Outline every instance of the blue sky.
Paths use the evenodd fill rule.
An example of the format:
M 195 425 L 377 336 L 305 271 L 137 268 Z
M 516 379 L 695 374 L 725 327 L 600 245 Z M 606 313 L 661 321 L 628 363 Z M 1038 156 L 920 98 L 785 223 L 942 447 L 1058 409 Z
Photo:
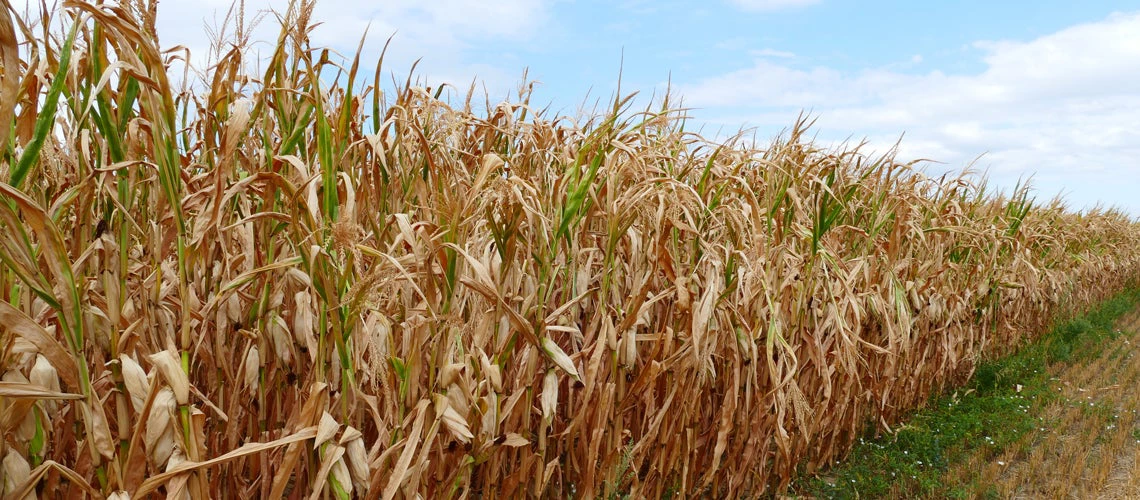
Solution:
M 792 124 L 803 109 L 819 119 L 814 132 L 822 144 L 867 138 L 871 151 L 885 150 L 903 135 L 900 159 L 929 158 L 943 162 L 929 167 L 932 172 L 962 168 L 973 162 L 999 187 L 1009 187 L 1030 174 L 1041 199 L 1063 191 L 1071 207 L 1080 208 L 1100 202 L 1140 213 L 1140 7 L 1135 1 L 937 2 L 825 0 L 727 0 L 708 2 L 645 1 L 501 0 L 495 2 L 391 0 L 380 2 L 320 0 L 314 17 L 325 23 L 314 32 L 314 41 L 350 54 L 370 23 L 364 61 L 374 61 L 387 37 L 396 32 L 384 71 L 402 81 L 414 60 L 422 58 L 417 73 L 429 83 L 450 82 L 464 89 L 475 78 L 485 85 L 492 99 L 504 98 L 519 82 L 525 68 L 539 84 L 535 100 L 572 115 L 587 98 L 605 100 L 614 93 L 623 59 L 622 91 L 661 92 L 669 81 L 707 137 L 751 127 L 763 141 Z M 203 26 L 223 17 L 229 0 L 167 0 L 159 4 L 159 36 L 163 46 L 182 44 L 190 47 L 199 66 L 210 58 Z M 247 0 L 246 10 L 283 9 L 286 0 Z M 276 27 L 270 17 L 254 32 L 254 39 L 274 40 Z

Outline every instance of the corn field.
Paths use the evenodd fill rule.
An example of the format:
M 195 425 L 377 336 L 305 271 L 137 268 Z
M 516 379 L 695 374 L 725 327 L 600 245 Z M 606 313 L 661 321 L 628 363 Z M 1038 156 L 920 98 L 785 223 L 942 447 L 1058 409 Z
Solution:
M 229 45 L 191 87 L 171 82 L 170 68 L 186 51 L 160 49 L 154 33 L 156 1 L 70 1 L 33 23 L 5 2 L 0 24 L 0 424 L 4 498 L 169 497 L 361 498 L 754 496 L 782 492 L 792 478 L 839 460 L 868 426 L 886 431 L 933 393 L 967 380 L 979 359 L 1013 350 L 1062 317 L 1135 284 L 1139 269 L 1140 224 L 1112 208 L 1072 211 L 1060 201 L 1036 202 L 1028 186 L 1001 193 L 969 171 L 934 178 L 889 154 L 869 155 L 861 147 L 823 148 L 809 140 L 804 120 L 763 148 L 744 136 L 714 141 L 684 129 L 686 114 L 669 96 L 643 110 L 627 95 L 584 117 L 554 116 L 530 103 L 530 86 L 509 102 L 478 105 L 409 82 L 385 90 L 379 63 L 355 57 L 343 64 L 310 42 L 312 3 L 302 2 L 279 15 L 280 35 L 260 65 L 249 59 L 245 44 Z

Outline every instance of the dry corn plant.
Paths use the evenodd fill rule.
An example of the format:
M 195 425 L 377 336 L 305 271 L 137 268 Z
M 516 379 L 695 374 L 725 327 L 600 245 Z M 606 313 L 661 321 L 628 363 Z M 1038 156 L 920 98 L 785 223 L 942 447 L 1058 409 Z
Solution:
M 411 82 L 387 93 L 359 71 L 360 55 L 342 66 L 309 42 L 311 4 L 303 2 L 280 15 L 281 33 L 263 70 L 252 74 L 244 44 L 230 45 L 198 81 L 203 91 L 179 91 L 167 75 L 184 50 L 163 51 L 153 34 L 156 1 L 97 3 L 75 0 L 35 24 L 6 7 L 0 17 L 0 294 L 0 395 L 4 493 L 8 498 L 95 497 L 481 497 L 706 494 L 733 496 L 779 491 L 800 467 L 812 471 L 841 457 L 868 424 L 887 429 L 934 391 L 969 378 L 979 357 L 1014 349 L 1055 317 L 1091 305 L 1137 278 L 1140 226 L 1117 210 L 1069 211 L 1059 202 L 1034 205 L 1026 188 L 998 194 L 972 173 L 930 179 L 913 165 L 846 149 L 824 150 L 805 140 L 806 122 L 763 149 L 738 138 L 718 143 L 682 130 L 683 116 L 666 97 L 660 108 L 632 111 L 629 97 L 578 121 L 532 108 L 525 87 L 515 101 L 474 109 L 470 96 L 458 106 Z

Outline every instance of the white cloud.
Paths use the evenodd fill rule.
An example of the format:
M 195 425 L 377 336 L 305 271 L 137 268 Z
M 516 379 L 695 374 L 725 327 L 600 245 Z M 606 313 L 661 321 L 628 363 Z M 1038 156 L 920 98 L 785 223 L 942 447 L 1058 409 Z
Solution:
M 794 58 L 795 54 L 791 52 L 778 50 L 769 48 L 764 48 L 764 49 L 749 51 L 750 55 L 757 57 L 767 57 L 787 59 Z
M 802 7 L 819 3 L 820 0 L 730 0 L 731 3 L 742 9 L 750 11 L 772 11 L 785 9 Z
M 1036 184 L 1044 197 L 1066 188 L 1074 205 L 1088 205 L 1099 199 L 1118 203 L 1140 216 L 1140 169 L 1140 64 L 1140 14 L 1116 14 L 1100 22 L 1079 25 L 1029 41 L 975 42 L 985 69 L 977 74 L 950 75 L 937 71 L 914 75 L 886 68 L 847 72 L 824 67 L 799 68 L 759 58 L 750 67 L 679 88 L 687 106 L 710 108 L 696 114 L 715 115 L 719 109 L 731 109 L 731 117 L 717 119 L 717 123 L 744 123 L 771 131 L 790 125 L 802 108 L 818 116 L 817 131 L 828 140 L 867 136 L 873 147 L 884 151 L 905 131 L 901 152 L 906 157 L 932 158 L 960 168 L 984 153 L 978 167 L 989 167 L 996 182 L 1011 185 L 1018 177 L 1037 174 Z
M 387 37 L 396 33 L 385 60 L 385 70 L 404 74 L 415 60 L 422 58 L 418 73 L 432 77 L 446 72 L 462 79 L 463 85 L 481 69 L 465 60 L 464 51 L 476 43 L 488 41 L 523 41 L 537 34 L 546 20 L 548 6 L 538 0 L 504 0 L 486 3 L 457 0 L 439 0 L 431 2 L 412 0 L 397 0 L 381 2 L 359 2 L 352 0 L 323 0 L 316 3 L 313 19 L 321 24 L 313 31 L 313 45 L 330 46 L 350 58 L 366 29 L 369 33 L 364 48 L 365 62 L 374 63 Z M 206 43 L 200 20 L 207 9 L 216 8 L 222 16 L 230 0 L 206 0 L 206 9 L 199 2 L 168 2 L 160 5 L 158 29 L 164 45 L 189 41 L 201 49 Z M 256 0 L 246 2 L 249 10 L 275 9 L 282 12 L 288 5 L 287 0 Z M 252 39 L 270 41 L 275 40 L 278 29 L 277 21 L 270 16 Z
M 385 59 L 385 74 L 406 75 L 414 61 L 422 59 L 416 73 L 434 82 L 444 81 L 465 87 L 475 77 L 495 88 L 511 88 L 520 76 L 511 72 L 524 64 L 511 64 L 510 69 L 472 62 L 466 51 L 483 42 L 523 42 L 539 34 L 547 21 L 550 7 L 548 0 L 500 0 L 493 2 L 472 2 L 464 0 L 436 0 L 428 3 L 415 0 L 389 0 L 382 2 L 361 2 L 353 0 L 321 0 L 316 2 L 312 20 L 320 24 L 312 33 L 313 45 L 333 49 L 347 58 L 352 57 L 366 28 L 368 32 L 362 55 L 362 65 L 367 68 L 375 63 L 386 40 L 396 33 Z M 206 27 L 216 28 L 221 26 L 234 0 L 178 0 L 161 2 L 158 7 L 157 34 L 163 49 L 182 44 L 190 50 L 194 67 L 205 69 L 211 61 L 211 42 Z M 279 25 L 275 14 L 267 14 L 251 35 L 253 56 L 259 51 L 267 55 L 279 32 Z M 246 0 L 245 5 L 247 24 L 259 14 L 274 10 L 283 14 L 290 0 Z M 18 11 L 38 2 L 15 0 Z

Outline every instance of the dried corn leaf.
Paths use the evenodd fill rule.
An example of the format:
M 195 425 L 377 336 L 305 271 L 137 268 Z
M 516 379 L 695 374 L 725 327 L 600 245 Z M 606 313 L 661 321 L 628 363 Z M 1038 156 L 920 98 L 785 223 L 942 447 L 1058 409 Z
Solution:
M 173 392 L 175 399 L 179 405 L 186 405 L 189 401 L 189 381 L 185 372 L 183 371 L 179 360 L 177 354 L 172 351 L 166 350 L 154 353 L 148 357 L 154 366 L 163 377 Z
M 12 398 L 23 398 L 41 400 L 74 400 L 83 399 L 82 395 L 66 393 L 45 389 L 41 386 L 23 382 L 10 382 L 4 381 L 0 383 L 0 396 Z
M 435 394 L 434 399 L 435 405 L 434 409 L 437 416 L 442 419 L 445 426 L 458 440 L 465 443 L 470 442 L 474 436 L 471 432 L 466 420 L 449 402 L 448 397 L 440 394 Z
M 136 360 L 122 353 L 119 358 L 123 380 L 129 394 L 132 406 L 136 412 L 141 412 L 151 389 L 149 381 L 145 372 Z
M 0 301 L 0 324 L 36 346 L 49 363 L 59 371 L 59 375 L 69 388 L 79 389 L 78 369 L 77 365 L 66 349 L 50 334 L 26 315 L 5 301 Z
M 563 351 L 559 345 L 548 337 L 542 338 L 542 345 L 543 351 L 553 363 L 576 380 L 580 380 L 578 372 L 571 358 Z
M 340 425 L 326 410 L 322 415 L 317 428 L 317 433 L 313 445 L 314 450 L 323 444 L 331 440 L 336 434 L 339 429 Z
M 185 462 L 162 473 L 147 479 L 134 494 L 135 497 L 143 497 L 170 479 L 180 474 L 209 467 L 238 458 L 268 451 L 290 444 L 314 438 L 316 434 L 316 427 L 314 426 L 276 440 L 264 443 L 249 443 L 215 458 L 199 462 Z

